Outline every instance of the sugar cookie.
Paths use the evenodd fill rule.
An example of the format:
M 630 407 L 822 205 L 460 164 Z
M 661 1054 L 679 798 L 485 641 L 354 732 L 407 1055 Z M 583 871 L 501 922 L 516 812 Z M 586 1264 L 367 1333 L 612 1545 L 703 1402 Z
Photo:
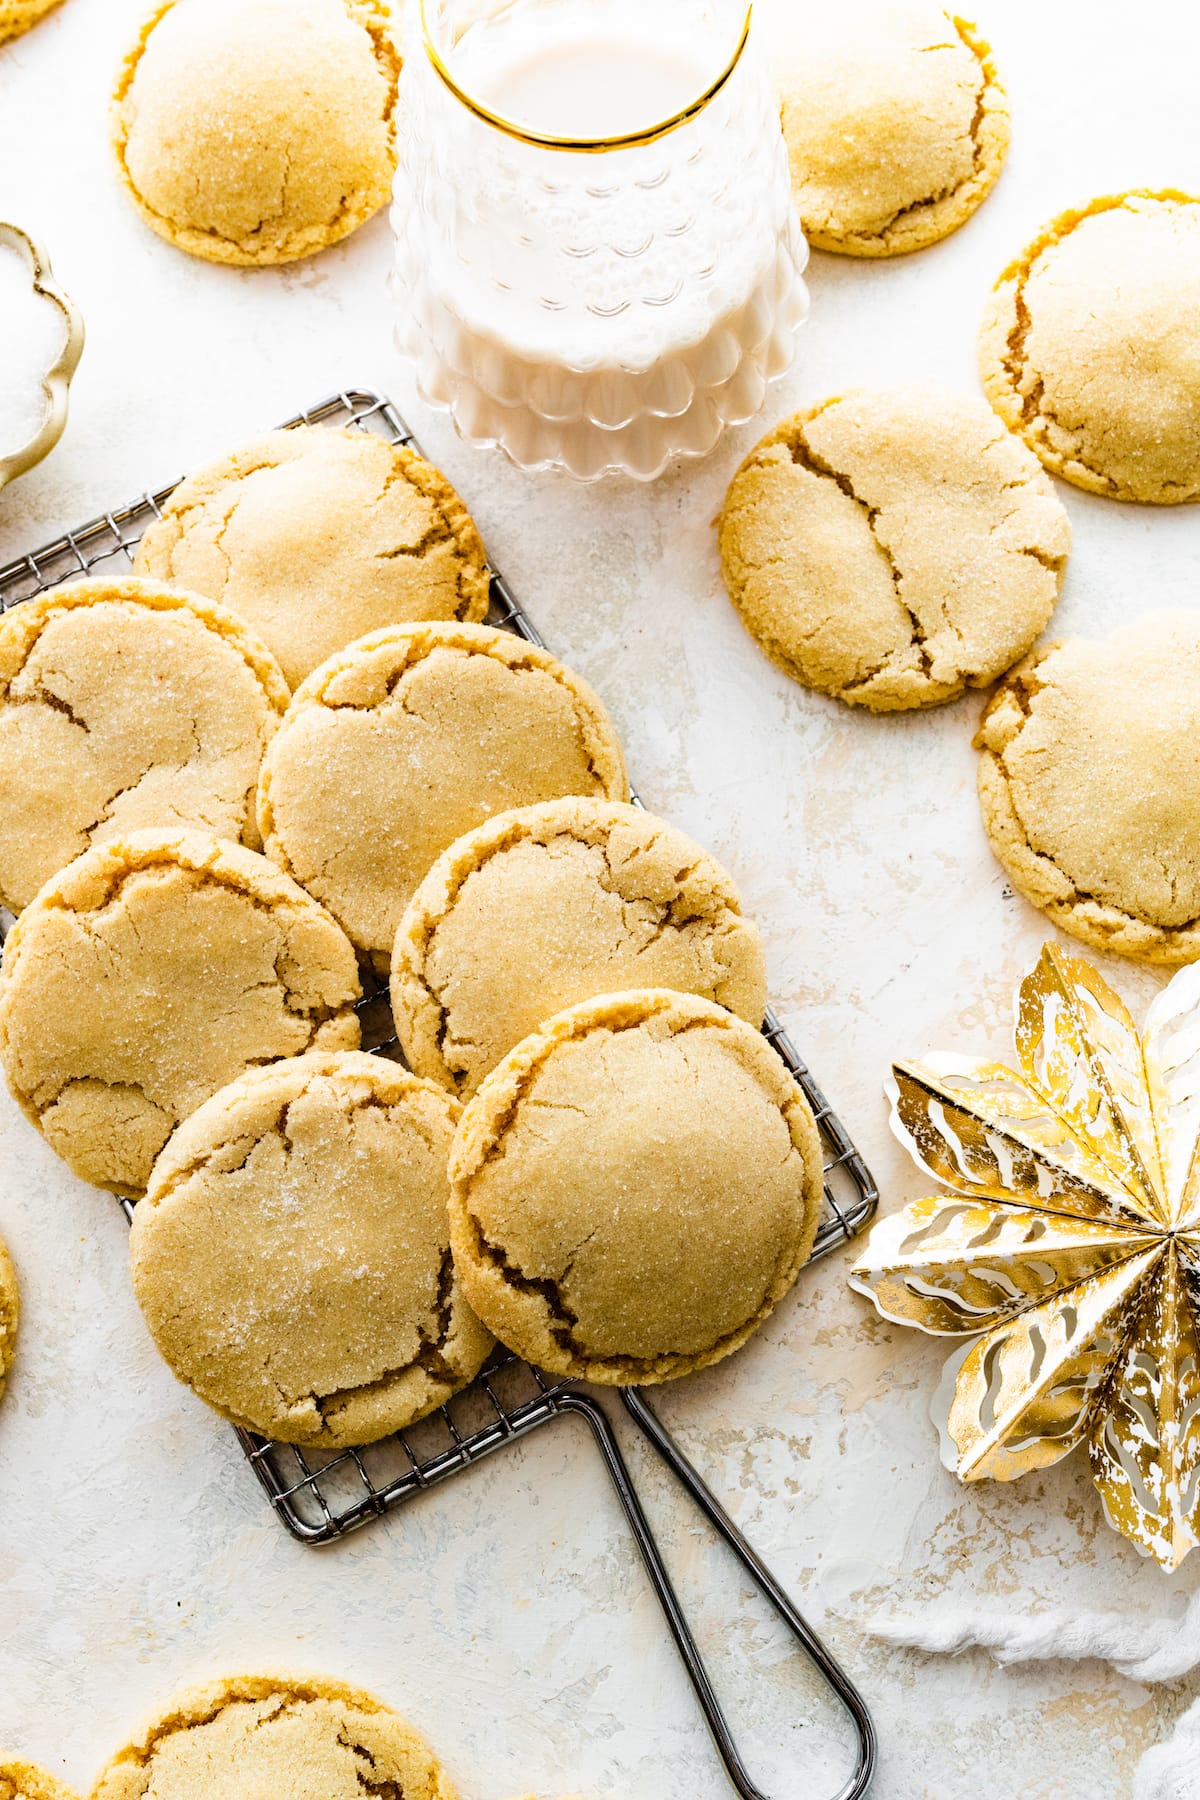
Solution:
M 273 265 L 313 254 L 348 236 L 388 201 L 395 165 L 394 112 L 400 63 L 382 0 L 160 0 L 119 70 L 113 101 L 113 140 L 122 181 L 143 219 L 167 242 L 200 258 L 237 265 Z
M 0 902 L 18 913 L 49 878 L 92 845 L 142 828 L 175 827 L 204 830 L 259 848 L 255 797 L 262 756 L 291 698 L 282 673 L 265 646 L 229 611 L 202 599 L 126 577 L 60 585 L 0 617 Z
M 780 26 L 775 60 L 796 202 L 808 238 L 817 249 L 862 257 L 885 257 L 922 249 L 960 228 L 989 194 L 1000 176 L 1010 141 L 1009 107 L 987 44 L 971 24 L 928 0 L 841 0 L 837 6 L 794 6 Z
M 78 1800 L 78 1796 L 62 1782 L 44 1770 L 24 1761 L 6 1760 L 0 1755 L 0 1800 Z
M 0 1398 L 3 1397 L 7 1376 L 14 1359 L 20 1319 L 20 1296 L 16 1271 L 4 1242 L 0 1238 Z M 0 1763 L 0 1800 L 9 1800 L 4 1791 L 5 1770 L 17 1766 Z M 27 1800 L 37 1800 L 32 1794 Z
M 1053 473 L 1087 491 L 1129 501 L 1169 505 L 1200 499 L 1200 199 L 1173 192 L 1128 192 L 1061 215 L 1004 271 L 989 302 L 980 335 L 979 362 L 985 392 L 1003 421 L 1020 434 Z
M 789 1290 L 812 1248 L 822 1202 L 822 1158 L 813 1114 L 779 1058 L 752 1027 L 706 1000 L 659 990 L 608 996 L 562 1012 L 515 1048 L 487 1078 L 464 1112 L 451 1161 L 451 1240 L 457 1271 L 473 1309 L 508 1348 L 550 1371 L 607 1383 L 654 1383 L 704 1367 L 743 1345 Z
M 552 1014 L 597 995 L 647 985 L 701 994 L 761 1026 L 766 1004 L 765 960 L 757 928 L 741 914 L 738 892 L 723 869 L 683 833 L 631 805 L 571 798 L 504 814 L 454 843 L 421 884 L 400 924 L 391 971 L 392 1006 L 401 1045 L 412 1068 L 464 1096 L 470 1095 L 505 1053 Z
M 315 1049 L 358 1048 L 360 983 L 353 948 L 330 916 L 263 856 L 202 833 L 142 832 L 91 849 L 45 885 L 9 934 L 0 971 L 0 1058 L 13 1095 L 53 1148 L 83 1178 L 123 1194 L 143 1191 L 158 1153 L 180 1121 L 249 1066 Z
M 295 1800 L 361 1800 L 364 1793 L 413 1800 L 456 1800 L 454 1788 L 429 1748 L 396 1713 L 362 1690 L 322 1677 L 252 1675 L 231 1677 L 181 1692 L 104 1768 L 90 1800 L 217 1800 L 257 1800 L 266 1795 Z
M 481 621 L 490 603 L 485 549 L 464 504 L 448 481 L 414 451 L 361 430 L 302 427 L 270 433 L 186 479 L 176 488 L 138 546 L 136 571 L 208 595 L 242 616 L 269 646 L 293 689 L 331 655 L 377 628 L 426 619 Z
M 155 1341 L 175 1374 L 224 1417 L 261 1435 L 311 1447 L 341 1448 L 373 1442 L 424 1417 L 476 1376 L 494 1345 L 463 1300 L 450 1257 L 446 1166 L 460 1109 L 445 1092 L 375 1055 L 313 1053 L 251 1071 L 212 1097 L 178 1129 L 158 1160 L 132 1224 L 131 1263 L 135 1292 Z
M 979 734 L 979 788 L 984 824 L 994 851 L 1017 889 L 1064 930 L 1091 945 L 1152 963 L 1177 964 L 1200 958 L 1200 616 L 1182 611 L 1147 615 L 1103 640 L 1068 639 L 1037 652 L 1011 674 L 987 707 Z
M 378 632 L 327 661 L 297 692 L 261 774 L 258 817 L 267 853 L 336 916 L 356 945 L 386 971 L 404 908 L 435 860 L 456 839 L 499 812 L 572 793 L 626 800 L 628 789 L 619 743 L 602 705 L 581 680 L 544 652 L 503 631 L 468 625 L 421 625 Z
M 786 672 L 811 687 L 876 712 L 933 705 L 993 681 L 1025 653 L 1052 616 L 1072 539 L 1067 516 L 1035 458 L 977 398 L 932 386 L 914 384 L 852 392 L 787 421 L 763 439 L 734 478 L 719 525 L 721 554 L 729 593 L 750 633 Z

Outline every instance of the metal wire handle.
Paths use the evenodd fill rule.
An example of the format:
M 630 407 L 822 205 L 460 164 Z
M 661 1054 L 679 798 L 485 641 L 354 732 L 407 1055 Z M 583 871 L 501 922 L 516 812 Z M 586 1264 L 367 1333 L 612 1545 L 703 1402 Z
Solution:
M 734 1555 L 838 1698 L 853 1723 L 857 1746 L 855 1766 L 849 1779 L 830 1800 L 857 1800 L 866 1792 L 874 1772 L 877 1744 L 873 1721 L 857 1688 L 811 1628 L 667 1431 L 641 1392 L 624 1388 L 621 1397 L 633 1421 Z M 741 1800 L 770 1800 L 750 1777 L 647 1518 L 607 1414 L 597 1399 L 573 1388 L 557 1396 L 556 1413 L 575 1413 L 584 1419 L 593 1434 L 725 1771 Z

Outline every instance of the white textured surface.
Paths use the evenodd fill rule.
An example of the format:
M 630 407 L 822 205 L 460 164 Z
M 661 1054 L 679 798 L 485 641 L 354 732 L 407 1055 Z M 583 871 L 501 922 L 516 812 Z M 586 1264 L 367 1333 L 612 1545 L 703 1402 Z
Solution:
M 0 497 L 0 556 L 19 551 L 350 381 L 391 390 L 473 506 L 491 548 L 557 649 L 594 681 L 617 715 L 643 795 L 727 859 L 765 928 L 779 1005 L 880 1175 L 887 1206 L 915 1196 L 920 1182 L 888 1139 L 880 1087 L 890 1054 L 934 1047 L 1006 1050 L 1010 989 L 1044 937 L 1040 919 L 1006 892 L 980 831 L 973 794 L 975 699 L 925 718 L 871 720 L 792 688 L 747 641 L 722 594 L 710 523 L 751 428 L 704 466 L 646 492 L 525 479 L 456 443 L 443 421 L 424 416 L 390 347 L 385 221 L 322 260 L 279 273 L 241 275 L 187 261 L 147 234 L 119 196 L 104 152 L 104 86 L 140 0 L 72 0 L 0 57 L 0 148 L 5 210 L 42 236 L 90 328 L 66 439 L 46 464 Z M 409 1712 L 442 1749 L 468 1800 L 577 1791 L 596 1800 L 715 1800 L 726 1792 L 597 1465 L 577 1427 L 564 1424 L 329 1554 L 294 1547 L 268 1515 L 230 1434 L 177 1388 L 155 1357 L 127 1291 L 123 1222 L 114 1204 L 67 1178 L 7 1101 L 0 1106 L 0 1221 L 25 1281 L 21 1361 L 0 1416 L 0 1739 L 85 1785 L 137 1716 L 181 1681 L 232 1666 L 297 1662 L 368 1682 Z M 1167 1580 L 1107 1529 L 1080 1459 L 1015 1486 L 961 1490 L 941 1468 L 927 1407 L 944 1348 L 878 1323 L 844 1286 L 844 1258 L 812 1274 L 758 1342 L 729 1364 L 667 1396 L 663 1409 L 736 1515 L 862 1681 L 882 1729 L 882 1800 L 1115 1800 L 1200 1687 L 1195 1677 L 1153 1689 L 1092 1663 L 998 1668 L 981 1652 L 950 1662 L 880 1645 L 862 1634 L 868 1616 L 942 1595 L 1017 1614 L 1049 1605 L 1176 1615 L 1200 1585 L 1200 1560 Z M 799 369 L 762 422 L 847 384 L 922 374 L 973 387 L 974 327 L 989 280 L 1046 216 L 1097 191 L 1142 183 L 1200 189 L 1194 82 L 1200 26 L 1189 0 L 1129 8 L 1110 0 L 994 0 L 987 20 L 1015 101 L 1015 150 L 1000 189 L 966 231 L 918 258 L 876 267 L 816 257 Z M 1195 605 L 1200 511 L 1136 511 L 1064 491 L 1078 540 L 1058 627 L 1093 633 L 1155 604 Z M 760 1608 L 713 1558 L 661 1477 L 647 1470 L 647 1494 L 709 1644 L 743 1659 L 734 1694 L 761 1714 L 786 1670 Z M 782 1729 L 760 1763 L 774 1800 L 836 1787 L 825 1727 Z M 1121 966 L 1106 971 L 1139 1008 L 1159 981 Z M 786 1689 L 801 1720 L 809 1689 Z

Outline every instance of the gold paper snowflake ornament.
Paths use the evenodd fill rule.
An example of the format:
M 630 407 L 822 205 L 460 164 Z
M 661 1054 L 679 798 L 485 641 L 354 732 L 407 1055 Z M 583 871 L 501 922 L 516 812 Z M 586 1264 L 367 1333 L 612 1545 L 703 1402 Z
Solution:
M 1140 1035 L 1126 1007 L 1091 966 L 1048 946 L 1018 992 L 1015 1044 L 1018 1069 L 953 1055 L 894 1065 L 892 1126 L 920 1166 L 955 1192 L 917 1200 L 875 1227 L 850 1281 L 885 1317 L 936 1335 L 981 1334 L 961 1364 L 948 1423 L 961 1479 L 1009 1479 L 1058 1461 L 1086 1439 L 1095 1483 L 1111 1524 L 1167 1569 L 1175 1569 L 1200 1540 L 1200 964 L 1184 968 L 1156 998 Z

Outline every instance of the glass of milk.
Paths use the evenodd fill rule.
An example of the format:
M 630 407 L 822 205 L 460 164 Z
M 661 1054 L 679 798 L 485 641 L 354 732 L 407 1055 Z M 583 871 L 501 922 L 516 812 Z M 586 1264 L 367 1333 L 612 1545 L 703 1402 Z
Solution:
M 562 468 L 587 481 L 613 470 L 650 481 L 677 458 L 710 452 L 725 428 L 757 413 L 769 382 L 791 365 L 796 329 L 807 313 L 806 247 L 792 204 L 778 106 L 758 51 L 748 0 L 409 0 L 400 108 L 400 160 L 393 210 L 398 344 L 414 361 L 424 398 L 451 411 L 464 438 L 501 448 L 522 468 Z

